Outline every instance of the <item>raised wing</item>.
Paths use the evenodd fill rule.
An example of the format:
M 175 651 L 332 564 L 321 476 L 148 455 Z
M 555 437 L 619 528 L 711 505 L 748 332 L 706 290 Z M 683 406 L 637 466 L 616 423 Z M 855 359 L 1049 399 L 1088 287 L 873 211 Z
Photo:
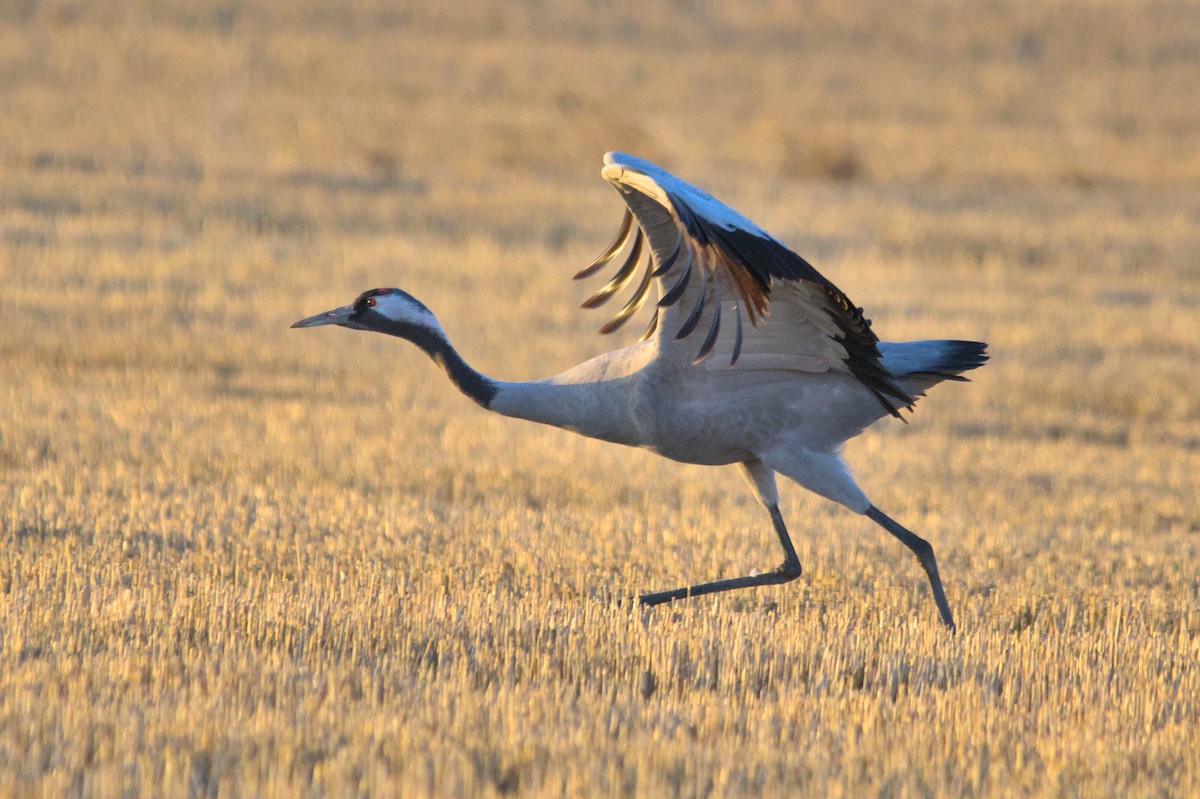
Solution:
M 658 334 L 665 341 L 699 340 L 692 363 L 701 364 L 714 355 L 742 369 L 792 369 L 811 372 L 843 371 L 854 376 L 873 393 L 892 416 L 914 402 L 882 365 L 877 339 L 861 309 L 811 265 L 741 214 L 651 163 L 624 153 L 607 153 L 602 174 L 619 192 L 628 207 L 616 240 L 593 263 L 576 275 L 577 280 L 593 275 L 624 253 L 621 264 L 611 279 L 583 303 L 584 308 L 599 308 L 642 273 L 632 296 L 600 332 L 614 333 L 646 303 L 652 283 L 658 284 L 656 311 L 642 340 Z

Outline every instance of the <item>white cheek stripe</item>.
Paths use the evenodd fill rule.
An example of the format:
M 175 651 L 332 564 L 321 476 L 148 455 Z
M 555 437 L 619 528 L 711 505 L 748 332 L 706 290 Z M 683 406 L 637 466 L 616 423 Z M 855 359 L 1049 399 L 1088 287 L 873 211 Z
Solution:
M 423 322 L 427 324 L 432 319 L 432 315 L 425 309 L 419 306 L 402 294 L 387 294 L 375 296 L 376 304 L 374 310 L 384 316 L 395 321 Z

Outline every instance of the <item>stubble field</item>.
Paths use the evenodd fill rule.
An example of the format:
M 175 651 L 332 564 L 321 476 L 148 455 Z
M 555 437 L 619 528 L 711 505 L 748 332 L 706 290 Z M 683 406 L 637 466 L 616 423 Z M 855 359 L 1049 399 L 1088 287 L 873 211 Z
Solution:
M 343 3 L 22 3 L 0 14 L 0 796 L 1183 796 L 1200 792 L 1200 91 L 1200 12 L 1184 3 L 842 5 L 510 2 L 463 12 L 360 0 Z M 846 449 L 872 501 L 935 545 L 960 633 L 942 631 L 923 575 L 907 551 L 868 521 L 786 484 L 783 508 L 806 574 L 787 586 L 645 611 L 615 604 L 623 595 L 773 567 L 778 558 L 768 520 L 732 470 L 692 467 L 482 413 L 404 342 L 344 330 L 288 331 L 288 324 L 376 286 L 400 286 L 426 302 L 476 367 L 505 379 L 551 375 L 609 347 L 569 277 L 609 242 L 622 208 L 597 171 L 608 148 L 648 156 L 730 202 L 808 257 L 868 312 L 882 337 L 987 339 L 994 357 L 970 384 L 939 386 L 906 424 L 882 421 Z

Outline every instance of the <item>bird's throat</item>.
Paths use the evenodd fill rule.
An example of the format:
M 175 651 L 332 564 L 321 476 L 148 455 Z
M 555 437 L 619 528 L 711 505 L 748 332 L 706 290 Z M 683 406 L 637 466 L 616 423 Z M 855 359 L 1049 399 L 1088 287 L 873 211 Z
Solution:
M 387 329 L 386 332 L 411 341 L 429 355 L 432 360 L 441 367 L 459 390 L 485 409 L 489 407 L 498 390 L 496 382 L 472 368 L 450 343 L 442 331 L 411 325 L 396 324 L 393 329 Z

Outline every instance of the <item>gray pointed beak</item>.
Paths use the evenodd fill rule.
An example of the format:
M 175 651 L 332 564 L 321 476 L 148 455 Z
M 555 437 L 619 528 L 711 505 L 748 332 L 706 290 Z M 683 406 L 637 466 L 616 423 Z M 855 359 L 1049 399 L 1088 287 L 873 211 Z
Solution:
M 348 305 L 302 319 L 292 324 L 290 328 L 305 328 L 326 325 L 344 325 L 350 320 L 354 310 L 352 306 Z

